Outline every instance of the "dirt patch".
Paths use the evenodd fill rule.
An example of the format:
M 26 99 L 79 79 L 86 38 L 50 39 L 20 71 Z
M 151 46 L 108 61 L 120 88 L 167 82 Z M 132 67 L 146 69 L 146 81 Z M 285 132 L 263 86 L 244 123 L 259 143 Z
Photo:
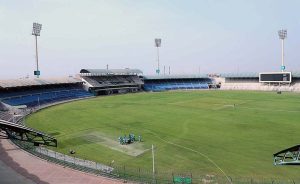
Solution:
M 112 139 L 105 135 L 98 132 L 92 132 L 81 137 L 87 141 L 102 145 L 111 149 L 114 150 L 124 153 L 131 156 L 138 156 L 151 149 L 148 149 L 144 148 L 144 146 L 142 142 L 136 142 L 131 144 L 125 145 L 121 145 L 117 139 L 117 137 L 116 136 L 116 140 Z
M 236 107 L 236 105 L 234 104 L 223 104 L 225 105 L 219 104 L 219 106 L 213 109 L 216 110 L 231 109 L 237 108 Z M 215 105 L 217 105 L 216 103 Z

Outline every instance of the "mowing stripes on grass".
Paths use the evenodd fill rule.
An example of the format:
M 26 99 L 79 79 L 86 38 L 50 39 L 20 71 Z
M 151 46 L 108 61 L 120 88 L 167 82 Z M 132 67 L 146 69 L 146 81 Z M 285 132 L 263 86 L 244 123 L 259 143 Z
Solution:
M 163 139 L 157 134 L 149 130 L 145 130 L 148 131 L 152 134 L 156 136 L 158 138 L 164 142 L 165 142 L 172 145 L 185 149 L 195 153 L 199 154 L 204 157 L 212 163 L 216 168 L 220 170 L 223 175 L 227 178 L 228 182 L 232 184 L 231 180 L 230 179 L 226 173 L 220 168 L 221 167 L 217 165 L 216 162 L 215 162 L 206 155 L 205 154 L 193 149 L 177 144 L 170 141 L 168 141 L 164 139 Z
M 26 118 L 27 125 L 45 132 L 56 135 L 59 144 L 55 151 L 66 153 L 71 149 L 76 151 L 76 156 L 106 164 L 114 160 L 114 165 L 148 170 L 152 169 L 151 151 L 146 151 L 141 154 L 137 151 L 147 150 L 153 144 L 157 146 L 156 167 L 157 171 L 165 171 L 177 173 L 192 172 L 193 176 L 214 175 L 225 178 L 219 168 L 232 178 L 241 177 L 291 179 L 299 179 L 300 167 L 274 167 L 273 162 L 273 153 L 288 147 L 299 144 L 300 138 L 300 94 L 290 93 L 285 93 L 281 95 L 271 92 L 227 91 L 190 91 L 182 92 L 142 93 L 100 97 L 59 105 L 39 111 Z M 130 133 L 142 136 L 143 143 L 130 145 L 137 149 L 133 155 L 112 148 L 109 142 L 117 143 L 119 137 Z M 200 147 L 215 164 L 214 164 L 200 154 L 195 152 Z M 161 138 L 169 142 L 163 141 L 146 130 L 154 132 Z M 177 143 L 177 146 L 169 143 Z M 232 104 L 236 104 L 233 109 Z

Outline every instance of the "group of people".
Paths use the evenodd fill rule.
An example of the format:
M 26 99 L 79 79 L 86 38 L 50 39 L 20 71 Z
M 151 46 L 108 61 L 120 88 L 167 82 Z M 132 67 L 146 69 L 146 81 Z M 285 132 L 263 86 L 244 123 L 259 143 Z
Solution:
M 120 144 L 124 145 L 125 144 L 129 144 L 134 142 L 137 141 L 141 142 L 142 140 L 142 138 L 140 134 L 136 140 L 136 138 L 134 134 L 130 133 L 128 137 L 125 135 L 123 137 L 121 136 L 118 138 L 120 143 Z

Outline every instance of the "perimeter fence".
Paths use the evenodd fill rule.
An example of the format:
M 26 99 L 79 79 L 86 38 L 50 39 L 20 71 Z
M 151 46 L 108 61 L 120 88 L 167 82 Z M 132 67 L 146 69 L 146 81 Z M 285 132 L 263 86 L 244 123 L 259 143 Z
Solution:
M 126 183 L 140 183 L 163 184 L 226 184 L 230 183 L 237 184 L 293 184 L 300 183 L 300 179 L 296 180 L 291 179 L 281 180 L 283 179 L 261 178 L 248 178 L 216 176 L 215 175 L 188 173 L 174 173 L 166 171 L 157 171 L 153 174 L 152 170 L 150 170 L 139 168 L 135 168 L 124 166 L 118 166 L 114 164 L 110 166 L 95 162 L 56 152 L 48 149 L 44 147 L 36 147 L 31 143 L 18 140 L 14 139 L 11 139 L 12 142 L 24 150 L 30 153 L 47 161 L 51 162 L 67 167 L 77 170 L 85 172 L 103 176 L 122 180 Z

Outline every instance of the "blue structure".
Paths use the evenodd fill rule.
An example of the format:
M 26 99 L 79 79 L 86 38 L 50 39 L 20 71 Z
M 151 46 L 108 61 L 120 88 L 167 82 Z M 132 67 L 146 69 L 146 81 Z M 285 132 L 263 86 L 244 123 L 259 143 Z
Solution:
M 21 105 L 25 105 L 29 107 L 51 103 L 59 101 L 67 100 L 72 99 L 81 98 L 85 97 L 92 96 L 91 94 L 82 89 L 72 89 L 66 90 L 68 89 L 61 90 L 63 89 L 58 89 L 54 90 L 53 88 L 53 91 L 51 91 L 43 90 L 39 92 L 35 92 L 27 91 L 27 95 L 26 93 L 21 95 L 7 97 L 1 101 L 5 103 L 14 106 Z
M 82 82 L 80 80 L 68 77 L 70 78 L 48 79 L 28 79 L 6 80 L 0 80 L 0 101 L 7 104 L 14 106 L 25 105 L 28 107 L 32 107 L 56 102 L 61 101 L 74 99 L 79 98 L 83 98 L 93 96 L 92 94 L 84 90 L 82 86 Z
M 153 77 L 145 76 L 144 79 L 144 86 L 143 86 L 145 91 L 155 91 L 176 90 L 182 90 L 201 89 L 209 89 L 210 84 L 212 84 L 212 80 L 210 78 L 203 76 L 169 76 Z

